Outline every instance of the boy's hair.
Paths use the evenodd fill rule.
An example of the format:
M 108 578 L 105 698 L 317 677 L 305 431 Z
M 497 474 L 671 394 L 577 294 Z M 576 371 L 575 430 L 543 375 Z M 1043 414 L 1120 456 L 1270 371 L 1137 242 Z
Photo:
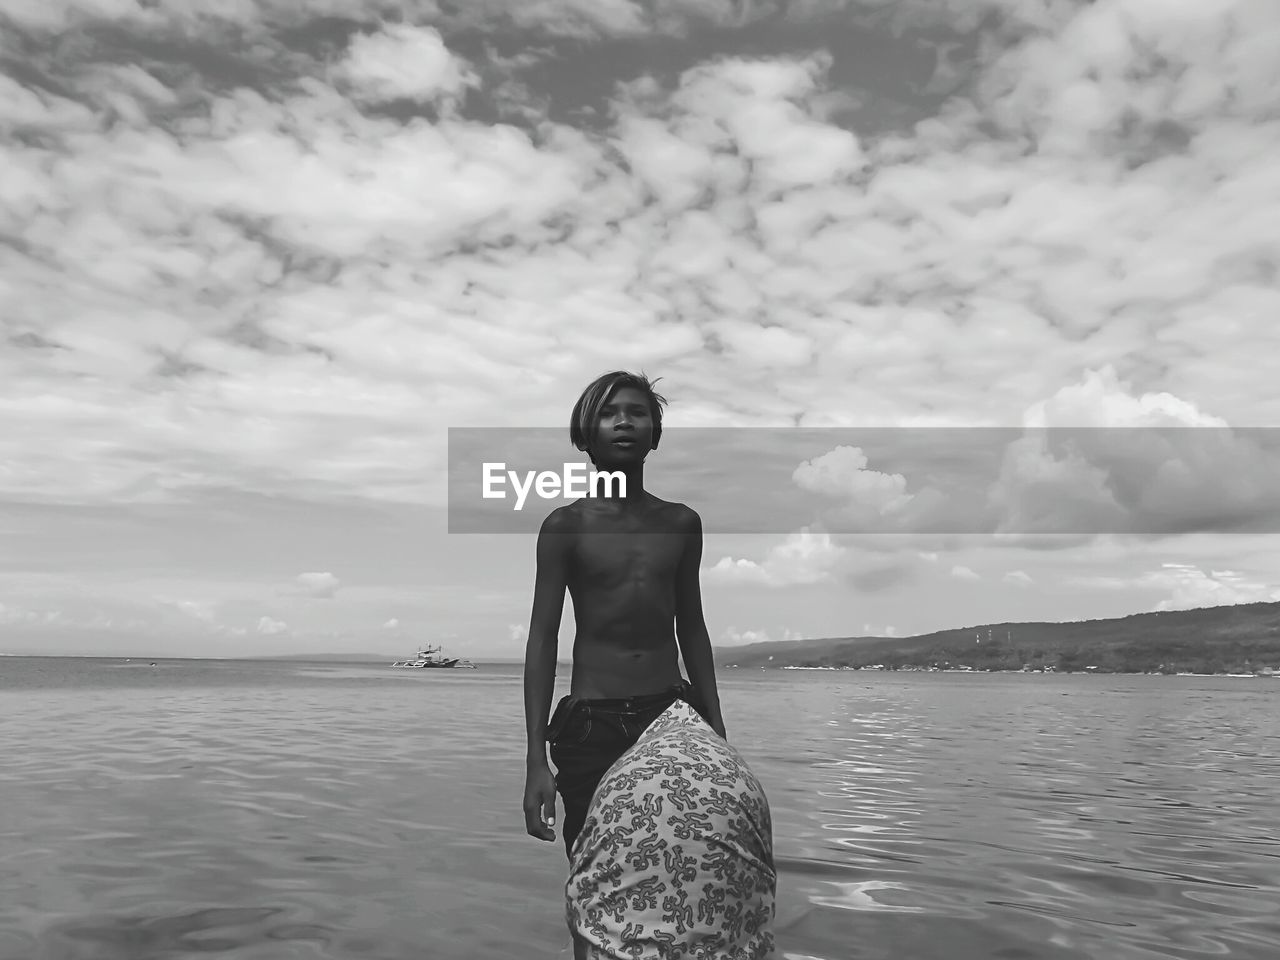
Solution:
M 600 410 L 618 390 L 628 387 L 634 388 L 647 395 L 653 425 L 652 434 L 652 446 L 656 449 L 661 435 L 662 423 L 662 408 L 668 401 L 654 390 L 658 378 L 652 381 L 643 373 L 637 374 L 624 371 L 612 371 L 599 377 L 586 387 L 578 399 L 571 414 L 570 431 L 570 441 L 577 449 L 591 453 L 589 446 Z

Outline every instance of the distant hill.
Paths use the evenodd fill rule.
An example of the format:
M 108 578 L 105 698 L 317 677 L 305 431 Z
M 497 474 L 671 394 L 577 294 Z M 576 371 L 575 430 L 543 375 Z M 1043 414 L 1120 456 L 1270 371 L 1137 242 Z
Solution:
M 976 670 L 1051 670 L 1061 672 L 1249 673 L 1271 667 L 1280 673 L 1280 601 L 1136 614 L 1120 618 L 1067 622 L 991 623 L 902 638 L 852 637 L 768 642 L 716 649 L 716 662 L 722 666 L 782 668 L 788 666 L 864 668 L 879 665 L 886 669 L 970 668 Z

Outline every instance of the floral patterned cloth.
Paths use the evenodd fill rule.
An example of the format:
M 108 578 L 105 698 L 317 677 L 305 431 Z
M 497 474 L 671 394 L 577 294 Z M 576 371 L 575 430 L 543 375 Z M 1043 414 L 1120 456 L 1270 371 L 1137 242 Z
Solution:
M 585 943 L 589 960 L 761 960 L 773 956 L 776 876 L 773 864 L 771 814 L 761 785 L 736 750 L 718 736 L 688 704 L 677 700 L 645 730 L 638 740 L 605 774 L 593 797 L 584 827 L 573 846 L 566 892 L 570 933 Z

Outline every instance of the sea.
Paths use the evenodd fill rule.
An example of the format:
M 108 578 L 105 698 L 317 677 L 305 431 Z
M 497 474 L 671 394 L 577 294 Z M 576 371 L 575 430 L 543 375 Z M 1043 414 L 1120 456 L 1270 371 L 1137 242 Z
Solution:
M 517 960 L 567 957 L 563 847 L 526 836 L 521 808 L 525 748 L 520 664 L 481 664 L 477 670 L 396 670 L 382 664 L 2 657 L 0 661 L 0 960 L 283 960 L 287 958 Z M 778 875 L 777 957 L 793 960 L 1126 960 L 1280 957 L 1280 678 L 726 670 L 719 677 L 728 734 L 763 783 L 771 804 Z

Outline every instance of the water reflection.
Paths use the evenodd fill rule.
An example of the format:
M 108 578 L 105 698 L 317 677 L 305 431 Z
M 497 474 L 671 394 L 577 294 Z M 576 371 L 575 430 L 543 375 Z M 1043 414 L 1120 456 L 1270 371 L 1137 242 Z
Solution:
M 1258 957 L 1280 955 L 1269 904 L 1280 894 L 1279 847 L 1270 824 L 1277 813 L 1275 749 L 1279 732 L 1270 691 L 1227 689 L 1183 702 L 1154 685 L 1145 697 L 1108 688 L 1096 678 L 1054 678 L 1051 684 L 1019 677 L 963 678 L 882 677 L 872 689 L 832 680 L 811 684 L 810 703 L 826 736 L 809 742 L 814 804 L 799 810 L 783 795 L 784 815 L 805 821 L 784 838 L 783 883 L 804 891 L 803 904 L 788 902 L 791 931 L 803 939 L 822 926 L 825 911 L 876 913 L 881 924 L 893 925 L 892 913 L 908 911 L 951 923 L 981 920 L 994 939 L 967 950 L 953 935 L 913 956 L 989 957 L 998 949 L 1026 956 L 1176 957 L 1215 953 Z M 861 935 L 836 957 L 888 956 Z M 882 936 L 893 943 L 906 928 L 895 925 Z

